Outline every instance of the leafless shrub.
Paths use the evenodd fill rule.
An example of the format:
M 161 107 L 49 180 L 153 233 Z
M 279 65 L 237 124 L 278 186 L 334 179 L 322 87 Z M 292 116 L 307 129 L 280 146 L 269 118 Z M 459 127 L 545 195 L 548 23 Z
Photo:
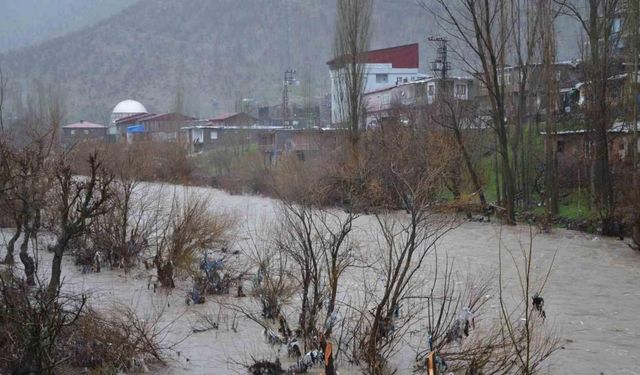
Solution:
M 292 334 L 284 308 L 290 304 L 292 299 L 299 287 L 291 276 L 291 270 L 288 258 L 278 249 L 277 243 L 273 238 L 272 228 L 266 229 L 269 234 L 264 236 L 257 230 L 250 231 L 245 245 L 242 249 L 254 274 L 251 280 L 252 287 L 247 294 L 251 298 L 238 300 L 220 299 L 216 301 L 225 308 L 234 312 L 234 319 L 236 314 L 248 319 L 264 328 L 265 340 L 273 339 L 282 343 Z M 280 334 L 267 334 L 280 330 Z
M 230 172 L 227 176 L 226 181 L 226 185 L 221 187 L 235 193 L 243 193 L 248 192 L 253 193 L 269 191 L 268 184 L 268 171 L 265 166 L 264 157 L 259 151 L 248 151 L 234 157 L 231 161 L 231 165 Z
M 619 188 L 618 199 L 618 210 L 625 225 L 625 231 L 619 231 L 618 235 L 623 238 L 625 234 L 630 235 L 632 242 L 630 246 L 636 250 L 640 250 L 640 191 L 635 188 L 640 182 L 640 173 L 632 170 L 631 166 L 620 167 L 616 184 Z
M 84 368 L 106 372 L 130 371 L 135 372 L 148 370 L 146 363 L 156 363 L 163 364 L 169 351 L 173 349 L 176 343 L 166 343 L 167 332 L 173 322 L 168 323 L 161 323 L 163 311 L 159 311 L 149 319 L 143 319 L 130 307 L 126 305 L 116 305 L 104 312 L 100 312 L 90 309 L 82 313 L 72 328 L 65 332 L 64 343 L 61 350 L 69 356 L 66 366 L 73 368 Z
M 213 213 L 207 197 L 203 196 L 187 195 L 181 200 L 175 194 L 168 212 L 162 214 L 154 231 L 155 237 L 155 251 L 154 264 L 157 270 L 158 279 L 163 287 L 175 288 L 174 275 L 174 270 L 181 272 L 185 275 L 192 275 L 196 273 L 197 266 L 207 250 L 220 249 L 227 246 L 234 223 L 234 217 Z
M 21 281 L 17 280 L 12 273 L 2 275 L 0 279 L 0 308 L 1 312 L 0 317 L 0 346 L 3 350 L 0 356 L 0 372 L 23 374 L 35 373 L 42 374 L 53 374 L 68 358 L 60 348 L 60 342 L 64 331 L 76 323 L 85 306 L 87 299 L 86 295 L 72 295 L 62 294 L 58 291 L 54 294 L 49 293 L 45 287 L 31 288 Z
M 549 264 L 542 268 L 542 275 L 535 272 L 533 229 L 530 225 L 528 243 L 521 244 L 519 251 L 506 250 L 515 268 L 517 280 L 517 290 L 508 299 L 505 294 L 502 256 L 504 251 L 502 241 L 499 250 L 499 295 L 501 332 L 506 333 L 506 349 L 502 355 L 509 356 L 515 372 L 522 374 L 535 374 L 540 372 L 543 361 L 559 348 L 559 343 L 553 332 L 544 323 L 546 316 L 542 296 L 555 260 L 555 254 Z M 508 303 L 510 299 L 514 303 Z
M 108 212 L 92 221 L 89 236 L 92 246 L 83 248 L 84 252 L 88 252 L 88 258 L 93 259 L 98 252 L 105 263 L 107 263 L 112 267 L 124 267 L 125 271 L 146 260 L 146 253 L 150 245 L 149 240 L 153 233 L 154 226 L 159 215 L 156 201 L 161 198 L 153 189 L 141 184 L 137 179 L 124 179 L 118 175 L 113 185 L 112 209 Z
M 255 251 L 252 255 L 252 261 L 257 267 L 257 272 L 253 281 L 252 295 L 259 300 L 261 307 L 260 317 L 265 320 L 278 320 L 281 316 L 283 306 L 289 303 L 297 287 L 290 275 L 290 270 L 287 258 L 281 253 L 277 249 L 274 245 L 267 245 L 268 247 Z

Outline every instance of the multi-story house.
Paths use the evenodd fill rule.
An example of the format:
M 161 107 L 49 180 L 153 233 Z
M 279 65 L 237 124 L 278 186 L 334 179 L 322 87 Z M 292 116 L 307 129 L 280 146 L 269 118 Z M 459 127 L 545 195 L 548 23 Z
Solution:
M 408 83 L 421 78 L 419 71 L 419 46 L 418 43 L 369 51 L 358 57 L 358 63 L 363 65 L 364 94 L 394 86 L 401 83 Z M 341 56 L 327 62 L 330 68 L 331 90 L 331 107 L 332 111 L 331 120 L 333 124 L 338 124 L 344 121 L 341 108 L 344 104 L 345 98 L 344 78 L 348 67 L 348 56 Z
M 446 96 L 455 100 L 470 101 L 474 100 L 476 93 L 476 83 L 472 77 L 448 77 L 444 81 L 433 77 L 425 79 L 404 83 L 366 93 L 365 96 L 365 103 L 367 110 L 367 116 L 366 123 L 369 127 L 378 125 L 379 123 L 396 116 L 398 109 L 402 108 L 412 110 L 421 109 L 425 109 L 427 105 L 433 104 L 437 98 L 441 96 L 444 87 Z

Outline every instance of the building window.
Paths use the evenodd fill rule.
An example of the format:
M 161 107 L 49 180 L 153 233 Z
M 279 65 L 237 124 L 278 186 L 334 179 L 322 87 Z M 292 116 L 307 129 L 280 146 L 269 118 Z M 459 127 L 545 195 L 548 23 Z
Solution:
M 565 150 L 565 141 L 557 141 L 557 152 L 559 153 L 563 153 Z
M 84 130 L 84 134 L 87 135 L 89 134 L 89 130 Z
M 433 97 L 435 94 L 435 85 L 431 84 L 432 85 L 428 85 L 427 94 L 428 96 Z
M 465 84 L 456 84 L 455 87 L 455 97 L 459 99 L 467 99 L 467 85 Z
M 210 140 L 216 140 L 218 139 L 218 135 L 217 132 L 213 131 L 211 131 L 210 134 Z
M 75 135 L 75 130 L 71 130 L 70 133 L 71 135 Z
M 388 83 L 388 74 L 376 74 L 376 83 L 380 84 L 381 83 Z
M 390 98 L 389 94 L 383 94 L 381 98 L 381 102 L 382 106 L 388 106 L 390 103 Z

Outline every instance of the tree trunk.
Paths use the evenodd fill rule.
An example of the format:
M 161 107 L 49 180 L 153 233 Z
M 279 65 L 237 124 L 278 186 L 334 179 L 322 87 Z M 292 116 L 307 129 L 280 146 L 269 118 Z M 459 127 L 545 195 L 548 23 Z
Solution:
M 499 137 L 499 143 L 501 158 L 503 190 L 504 196 L 504 204 L 506 212 L 506 223 L 510 225 L 515 225 L 515 184 L 511 166 L 510 164 L 508 140 L 506 130 L 506 125 L 503 120 L 500 120 L 501 128 L 498 135 Z
M 545 141 L 545 204 L 548 216 L 552 216 L 557 215 L 559 210 L 558 203 L 558 196 L 556 186 L 556 160 L 555 156 L 556 150 L 554 139 L 555 130 L 551 124 L 551 119 L 547 117 L 547 133 Z
M 11 265 L 14 264 L 14 256 L 15 244 L 19 238 L 22 233 L 22 223 L 20 219 L 16 219 L 16 230 L 14 234 L 7 244 L 7 253 L 3 262 L 3 263 Z
M 126 249 L 127 242 L 128 220 L 129 209 L 129 205 L 131 197 L 130 187 L 126 184 L 123 190 L 124 205 L 122 214 L 121 231 L 121 245 Z
M 60 286 L 61 280 L 61 264 L 64 252 L 67 248 L 70 236 L 66 230 L 63 230 L 63 232 L 52 249 L 54 256 L 52 260 L 51 271 L 51 276 L 50 281 L 48 287 L 48 294 L 52 297 L 56 295 Z
M 454 200 L 458 201 L 461 196 L 460 186 L 461 182 L 461 178 L 460 171 L 457 165 L 453 165 L 450 171 L 450 186 L 447 186 L 451 192 L 453 196 Z
M 20 252 L 19 256 L 24 266 L 24 270 L 26 278 L 27 285 L 35 285 L 35 273 L 36 269 L 34 259 L 28 254 L 29 241 L 31 237 L 31 233 L 28 222 L 27 224 L 26 222 L 23 240 L 20 248 Z
M 486 200 L 484 192 L 470 156 L 466 148 L 460 132 L 458 128 L 454 129 L 454 134 L 455 138 L 463 157 L 466 166 L 469 173 L 476 192 L 477 192 L 483 209 L 486 207 Z
M 331 323 L 331 317 L 334 311 L 335 307 L 335 302 L 337 297 L 338 279 L 338 273 L 336 264 L 335 259 L 332 259 L 332 264 L 330 282 L 330 294 L 327 306 L 327 318 L 330 323 L 324 333 L 324 346 L 323 350 L 326 350 L 326 344 L 330 338 L 332 333 L 333 326 Z M 332 374 L 335 375 L 334 361 L 333 353 L 325 364 L 325 374 L 328 375 Z

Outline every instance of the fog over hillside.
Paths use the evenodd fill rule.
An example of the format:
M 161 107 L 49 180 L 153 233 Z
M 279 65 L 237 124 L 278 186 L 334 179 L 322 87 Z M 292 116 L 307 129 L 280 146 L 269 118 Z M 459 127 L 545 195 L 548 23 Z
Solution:
M 2 22 L 0 22 L 0 52 L 4 52 L 30 46 L 94 24 L 110 16 L 135 3 L 138 0 L 0 0 L 0 8 L 2 16 Z
M 0 59 L 14 82 L 24 89 L 34 80 L 55 84 L 64 94 L 69 114 L 103 122 L 112 106 L 120 100 L 131 97 L 143 102 L 150 111 L 170 111 L 178 91 L 184 96 L 186 110 L 190 115 L 203 116 L 214 114 L 216 102 L 221 110 L 233 109 L 234 99 L 252 97 L 264 102 L 278 103 L 283 71 L 290 67 L 297 70 L 300 80 L 310 81 L 315 94 L 328 93 L 328 70 L 325 62 L 332 57 L 335 8 L 335 0 L 179 0 L 141 0 L 122 12 L 86 28 L 32 47 L 0 55 Z M 432 46 L 426 39 L 441 32 L 432 15 L 418 6 L 414 0 L 387 0 L 375 2 L 372 48 L 376 48 L 419 42 L 421 49 L 421 68 L 426 74 Z M 62 10 L 81 2 L 77 0 L 63 0 L 56 9 L 60 19 L 76 19 Z M 573 54 L 567 50 L 567 36 L 575 39 L 575 33 L 570 30 L 560 42 L 560 58 L 566 58 Z M 128 0 L 100 1 L 101 7 L 124 5 Z

